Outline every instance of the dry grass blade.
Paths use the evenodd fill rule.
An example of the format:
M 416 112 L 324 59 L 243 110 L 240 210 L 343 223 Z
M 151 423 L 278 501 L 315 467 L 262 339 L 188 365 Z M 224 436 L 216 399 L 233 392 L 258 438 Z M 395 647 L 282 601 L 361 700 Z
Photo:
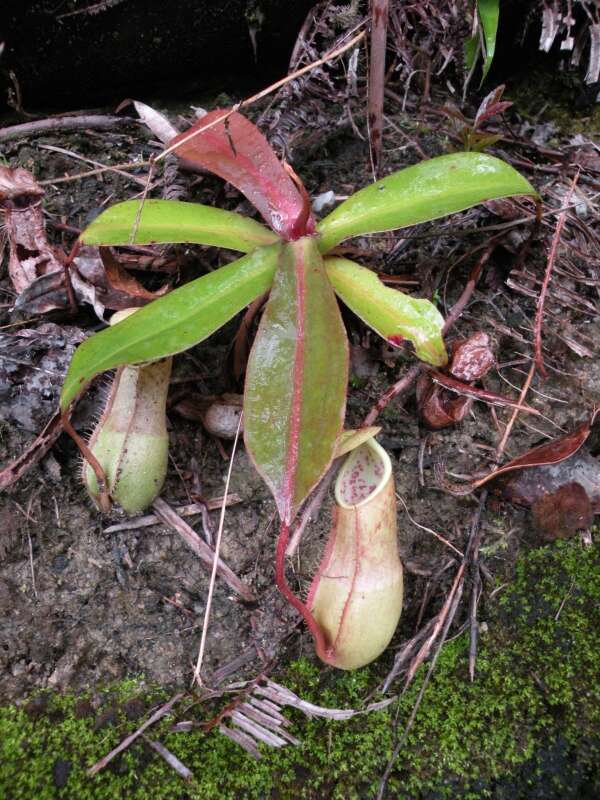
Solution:
M 542 376 L 546 377 L 547 374 L 544 366 L 542 352 L 542 326 L 544 311 L 544 304 L 561 237 L 567 214 L 567 209 L 565 207 L 558 218 L 549 254 L 545 273 L 539 297 L 534 324 L 534 334 L 535 364 Z M 572 181 L 566 197 L 564 205 L 568 207 L 580 173 L 578 171 Z
M 42 431 L 20 456 L 0 471 L 0 490 L 5 490 L 13 484 L 45 456 L 63 431 L 63 416 L 57 411 Z
M 217 571 L 219 564 L 219 555 L 221 544 L 225 517 L 226 503 L 223 501 L 216 539 L 215 549 L 212 566 L 212 570 L 204 618 L 201 638 L 198 656 L 193 678 L 192 683 L 197 682 L 201 687 L 202 683 L 200 674 L 202 665 L 205 648 L 215 583 Z M 237 429 L 234 441 L 227 474 L 224 493 L 224 497 L 227 498 L 230 483 L 234 460 L 243 420 L 243 411 L 239 417 Z
M 257 740 L 274 747 L 278 748 L 286 745 L 286 739 L 279 736 L 260 724 L 250 719 L 238 709 L 230 713 L 230 718 L 235 725 L 251 735 Z
M 407 687 L 412 681 L 418 669 L 429 655 L 434 644 L 440 632 L 444 627 L 458 592 L 462 592 L 462 586 L 466 565 L 464 560 L 456 574 L 454 581 L 438 617 L 431 633 L 419 650 L 412 662 L 408 671 L 405 686 Z
M 172 753 L 163 745 L 159 742 L 150 739 L 144 735 L 143 737 L 147 744 L 159 754 L 173 770 L 174 770 L 186 781 L 191 781 L 193 777 L 192 771 L 188 768 Z
M 230 728 L 222 724 L 219 727 L 219 731 L 224 735 L 239 745 L 247 752 L 257 760 L 261 759 L 261 754 L 256 745 L 254 738 L 241 730 L 237 728 Z
M 253 694 L 265 697 L 279 705 L 292 707 L 302 711 L 307 717 L 319 717 L 341 721 L 350 719 L 355 716 L 379 710 L 388 706 L 395 701 L 395 697 L 388 698 L 382 701 L 370 704 L 363 709 L 358 710 L 352 709 L 340 709 L 321 707 L 303 700 L 287 688 L 268 679 L 265 685 L 259 685 L 254 689 Z
M 198 535 L 164 500 L 158 498 L 153 504 L 157 517 L 178 533 L 187 545 L 200 559 L 206 566 L 212 566 L 231 588 L 245 600 L 251 602 L 255 599 L 253 594 L 247 585 L 219 558 L 215 559 L 215 553 Z M 225 508 L 224 502 L 221 509 Z
M 204 502 L 187 504 L 173 509 L 174 512 L 181 517 L 189 516 L 202 515 L 205 510 L 211 511 L 220 509 L 223 503 L 224 497 L 220 496 L 208 499 Z M 125 530 L 132 530 L 152 526 L 160 523 L 161 519 L 155 514 L 148 514 L 106 527 L 103 532 L 107 534 L 113 533 Z M 242 498 L 235 493 L 231 493 L 224 499 L 228 507 L 242 502 Z
M 131 743 L 140 736 L 151 726 L 171 711 L 178 701 L 184 697 L 184 693 L 178 693 L 162 706 L 133 733 L 128 736 L 116 747 L 105 756 L 88 769 L 88 775 L 93 776 L 109 764 L 112 759 L 124 750 L 128 748 Z
M 330 52 L 326 53 L 322 58 L 290 74 L 266 88 L 237 104 L 229 111 L 217 117 L 206 125 L 197 129 L 173 145 L 165 149 L 155 158 L 157 162 L 176 150 L 191 139 L 212 127 L 223 122 L 233 113 L 254 103 L 277 90 L 283 86 L 310 71 L 338 57 L 359 43 L 366 36 L 363 30 L 343 45 Z
M 131 124 L 133 120 L 128 118 L 96 115 L 82 116 L 66 116 L 34 121 L 17 125 L 6 127 L 0 130 L 0 141 L 4 142 L 22 137 L 57 131 L 69 131 L 84 130 L 88 128 L 94 128 L 98 130 L 115 128 L 125 124 Z
M 377 178 L 380 170 L 383 126 L 383 113 L 387 32 L 389 12 L 389 0 L 371 0 L 371 47 L 369 63 L 368 102 L 368 117 L 370 152 L 374 177 Z

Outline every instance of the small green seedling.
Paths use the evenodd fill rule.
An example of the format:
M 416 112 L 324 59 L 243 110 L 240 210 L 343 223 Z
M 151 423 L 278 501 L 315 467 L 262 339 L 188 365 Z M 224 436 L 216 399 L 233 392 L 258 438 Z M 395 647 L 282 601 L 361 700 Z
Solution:
M 336 296 L 389 343 L 398 346 L 408 339 L 419 358 L 439 367 L 447 361 L 442 335 L 443 318 L 428 300 L 414 298 L 383 285 L 371 271 L 335 254 L 336 246 L 349 237 L 405 227 L 460 211 L 483 201 L 515 195 L 537 195 L 529 183 L 507 163 L 483 153 L 458 153 L 434 158 L 392 174 L 358 191 L 317 224 L 303 184 L 288 166 L 280 162 L 259 130 L 238 112 L 213 111 L 170 143 L 177 155 L 217 174 L 240 190 L 257 208 L 270 228 L 240 215 L 202 205 L 163 200 L 127 201 L 104 211 L 79 237 L 84 244 L 110 245 L 189 242 L 239 250 L 247 255 L 156 300 L 131 317 L 85 341 L 75 353 L 63 387 L 61 405 L 64 411 L 97 373 L 124 365 L 133 365 L 172 356 L 204 340 L 255 299 L 270 292 L 248 362 L 243 407 L 245 444 L 253 462 L 273 493 L 282 523 L 276 558 L 277 586 L 303 615 L 315 637 L 321 635 L 323 651 L 329 646 L 308 608 L 289 590 L 284 573 L 284 555 L 290 526 L 300 507 L 332 462 L 344 420 L 348 373 L 348 343 Z

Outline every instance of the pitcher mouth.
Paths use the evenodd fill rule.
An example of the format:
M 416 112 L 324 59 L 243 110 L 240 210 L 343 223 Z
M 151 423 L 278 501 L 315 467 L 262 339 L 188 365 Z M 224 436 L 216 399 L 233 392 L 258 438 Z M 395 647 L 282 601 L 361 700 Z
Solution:
M 349 455 L 341 469 L 335 484 L 335 498 L 338 505 L 343 508 L 359 508 L 378 495 L 386 485 L 391 475 L 391 462 L 386 450 L 374 439 L 369 439 Z

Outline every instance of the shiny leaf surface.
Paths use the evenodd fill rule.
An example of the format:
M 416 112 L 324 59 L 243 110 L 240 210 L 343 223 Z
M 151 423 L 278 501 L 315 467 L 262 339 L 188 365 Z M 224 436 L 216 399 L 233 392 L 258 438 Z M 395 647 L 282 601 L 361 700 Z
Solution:
M 280 244 L 262 248 L 236 261 L 185 285 L 146 306 L 124 321 L 89 338 L 76 350 L 67 374 L 61 396 L 61 408 L 65 409 L 95 375 L 124 364 L 137 364 L 162 358 L 182 351 L 200 342 L 211 334 L 257 297 L 268 291 L 273 280 Z
M 417 356 L 428 363 L 438 366 L 445 365 L 447 357 L 441 333 L 444 322 L 443 317 L 429 300 L 413 298 L 393 288 L 386 287 L 373 272 L 347 259 L 328 256 L 325 260 L 327 274 L 337 295 L 351 310 L 380 335 L 393 345 L 400 345 L 405 338 L 414 345 Z
M 487 200 L 516 195 L 537 195 L 528 181 L 508 164 L 494 157 L 482 153 L 466 152 L 446 155 L 428 160 L 394 173 L 364 188 L 353 195 L 318 224 L 317 229 L 321 236 L 320 249 L 324 254 L 348 237 L 400 228 L 431 220 L 460 211 Z
M 494 57 L 495 51 L 500 9 L 499 8 L 499 0 L 478 0 L 478 12 L 480 21 L 482 26 L 485 43 L 485 57 L 482 72 L 482 84 L 485 79 L 490 68 Z
M 167 243 L 192 243 L 217 246 L 248 253 L 257 247 L 267 245 L 277 240 L 276 235 L 260 223 L 232 212 L 199 204 L 167 200 L 145 200 L 139 220 L 137 219 L 140 208 L 140 200 L 129 200 L 112 206 L 98 216 L 83 232 L 80 237 L 83 243 L 91 245 L 113 245 Z
M 168 146 L 177 145 L 176 154 L 216 174 L 236 187 L 259 211 L 275 232 L 287 238 L 296 238 L 309 221 L 310 209 L 298 188 L 263 135 L 255 125 L 238 112 L 230 113 L 224 121 L 217 121 L 228 113 L 226 109 L 217 109 L 205 115 L 189 129 L 171 141 Z
M 244 404 L 245 442 L 259 472 L 273 493 L 282 520 L 289 525 L 300 505 L 330 465 L 342 427 L 344 414 L 348 367 L 348 345 L 338 306 L 314 238 L 305 237 L 297 241 L 284 244 L 270 297 L 267 303 L 251 353 L 247 370 Z

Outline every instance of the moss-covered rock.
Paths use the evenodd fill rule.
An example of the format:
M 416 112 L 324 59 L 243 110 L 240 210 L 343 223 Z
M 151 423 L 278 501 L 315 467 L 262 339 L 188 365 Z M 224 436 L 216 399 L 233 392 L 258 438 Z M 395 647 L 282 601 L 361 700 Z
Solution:
M 482 632 L 475 683 L 468 683 L 466 634 L 445 646 L 414 725 L 390 781 L 390 798 L 496 798 L 591 798 L 600 795 L 600 781 L 597 766 L 600 743 L 600 669 L 599 665 L 600 595 L 600 552 L 571 540 L 533 551 L 519 561 L 514 582 L 500 593 L 487 610 L 487 633 Z M 410 714 L 424 675 L 424 670 L 396 706 L 339 723 L 307 719 L 294 712 L 294 733 L 302 739 L 301 746 L 265 751 L 262 760 L 256 761 L 218 733 L 175 733 L 169 730 L 172 720 L 165 720 L 149 731 L 195 773 L 193 783 L 186 784 L 140 739 L 92 779 L 85 770 L 139 724 L 128 712 L 134 697 L 137 717 L 142 699 L 147 710 L 168 697 L 163 690 L 152 690 L 135 681 L 89 697 L 49 695 L 0 710 L 0 796 L 13 800 L 145 798 L 154 800 L 295 798 L 352 800 L 372 797 L 392 748 L 392 727 L 398 709 L 400 731 Z M 342 674 L 301 659 L 277 678 L 307 699 L 323 705 L 357 707 L 378 679 L 373 668 Z M 185 713 L 207 713 L 204 707 Z

